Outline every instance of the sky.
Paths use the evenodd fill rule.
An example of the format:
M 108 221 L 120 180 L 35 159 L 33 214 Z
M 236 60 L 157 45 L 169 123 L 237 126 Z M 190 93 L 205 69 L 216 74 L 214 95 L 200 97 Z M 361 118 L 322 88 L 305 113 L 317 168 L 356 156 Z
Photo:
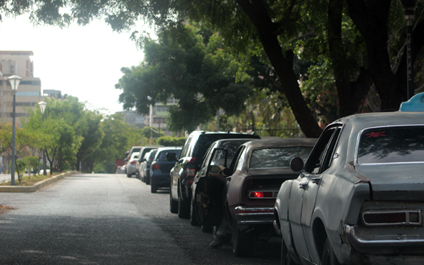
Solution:
M 63 29 L 53 26 L 34 26 L 25 14 L 16 18 L 3 16 L 0 26 L 0 30 L 2 37 L 0 44 L 0 50 L 18 50 L 33 51 L 34 55 L 31 57 L 34 65 L 34 77 L 41 78 L 41 90 L 62 90 L 62 95 L 67 94 L 78 98 L 80 102 L 86 102 L 86 106 L 90 109 L 95 109 L 105 113 L 111 114 L 122 110 L 122 105 L 118 101 L 119 95 L 123 90 L 115 89 L 115 85 L 123 75 L 120 70 L 123 67 L 131 67 L 141 63 L 144 55 L 142 50 L 137 48 L 135 42 L 130 40 L 131 32 L 116 33 L 112 31 L 111 27 L 101 20 L 96 20 L 85 26 L 79 26 L 75 24 Z M 140 22 L 138 27 L 145 27 Z M 152 31 L 146 28 L 150 33 Z

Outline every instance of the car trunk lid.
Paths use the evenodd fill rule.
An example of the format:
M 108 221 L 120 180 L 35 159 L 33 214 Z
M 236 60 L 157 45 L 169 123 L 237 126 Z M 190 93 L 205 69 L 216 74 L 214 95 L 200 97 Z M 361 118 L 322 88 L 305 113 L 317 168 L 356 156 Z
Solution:
M 424 163 L 413 163 L 415 164 L 371 165 L 367 165 L 357 166 L 356 169 L 360 174 L 369 180 L 373 200 L 387 200 L 391 201 L 395 200 L 408 201 L 424 201 Z

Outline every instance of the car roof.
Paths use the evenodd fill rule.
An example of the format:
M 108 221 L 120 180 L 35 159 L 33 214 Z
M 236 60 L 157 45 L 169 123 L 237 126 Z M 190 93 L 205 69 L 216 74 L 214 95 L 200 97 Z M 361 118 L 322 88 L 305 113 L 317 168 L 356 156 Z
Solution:
M 317 140 L 317 138 L 275 138 L 271 139 L 263 139 L 253 140 L 243 144 L 247 146 L 252 149 L 267 147 L 273 148 L 272 147 L 293 146 L 314 146 Z

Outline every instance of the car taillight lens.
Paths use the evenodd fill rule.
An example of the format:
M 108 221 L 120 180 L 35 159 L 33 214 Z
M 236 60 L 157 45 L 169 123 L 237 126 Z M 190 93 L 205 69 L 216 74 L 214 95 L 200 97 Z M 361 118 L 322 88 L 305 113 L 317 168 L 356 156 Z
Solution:
M 131 161 L 130 164 L 134 165 L 134 163 L 135 165 L 137 161 Z
M 249 194 L 249 198 L 252 199 L 267 199 L 274 198 L 276 197 L 275 192 L 271 191 L 251 191 Z
M 196 172 L 195 173 L 195 169 L 189 168 L 188 169 L 187 167 L 186 172 L 187 177 L 194 177 Z
M 196 157 L 191 157 L 188 162 L 191 163 L 195 163 L 196 161 Z
M 152 169 L 155 170 L 159 170 L 160 168 L 160 164 L 154 163 L 152 165 Z
M 373 211 L 363 212 L 362 216 L 364 224 L 371 226 L 386 225 L 421 225 L 421 210 L 400 210 L 398 211 Z

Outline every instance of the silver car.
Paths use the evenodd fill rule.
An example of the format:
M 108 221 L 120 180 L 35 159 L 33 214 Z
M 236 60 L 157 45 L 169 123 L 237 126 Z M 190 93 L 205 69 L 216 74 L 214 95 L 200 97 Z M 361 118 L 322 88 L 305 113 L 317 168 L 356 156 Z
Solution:
M 129 178 L 136 173 L 136 164 L 139 157 L 140 152 L 133 152 L 130 157 L 130 158 L 127 162 L 126 166 L 127 176 Z
M 310 155 L 303 170 L 297 179 L 285 181 L 281 186 L 275 205 L 275 216 L 274 227 L 282 237 L 282 264 L 356 264 L 424 264 L 424 229 L 423 224 L 424 200 L 424 113 L 415 110 L 424 110 L 424 93 L 420 93 L 401 107 L 402 111 L 386 113 L 374 113 L 354 115 L 339 119 L 326 127 Z M 291 163 L 294 170 L 301 170 L 304 164 L 295 158 Z M 420 107 L 407 107 L 414 104 Z

